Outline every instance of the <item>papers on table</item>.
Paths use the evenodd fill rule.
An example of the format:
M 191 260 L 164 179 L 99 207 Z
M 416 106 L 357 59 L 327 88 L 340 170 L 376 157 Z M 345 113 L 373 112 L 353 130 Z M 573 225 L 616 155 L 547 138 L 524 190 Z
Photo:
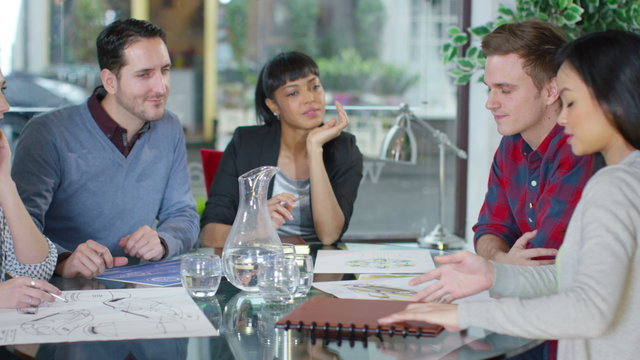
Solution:
M 106 269 L 104 273 L 95 278 L 99 279 L 117 281 L 156 286 L 169 286 L 181 283 L 180 270 L 180 259 L 175 259 L 156 262 L 152 262 L 143 264 Z
M 336 281 L 324 282 L 314 282 L 313 287 L 333 295 L 340 298 L 362 299 L 409 300 L 409 297 L 433 282 L 424 283 L 416 286 L 412 286 L 408 284 L 411 277 L 394 277 L 392 278 L 385 278 L 361 280 Z M 473 300 L 481 300 L 490 298 L 488 292 L 485 291 L 478 294 L 465 298 L 453 302 L 455 303 Z
M 143 288 L 135 289 L 64 291 L 63 296 L 69 303 L 59 301 L 43 304 L 31 315 L 22 310 L 8 309 L 0 309 L 0 345 L 39 343 L 48 343 L 89 341 L 198 337 L 215 336 L 219 333 L 194 302 L 187 294 L 183 288 Z
M 435 265 L 428 250 L 413 249 L 409 250 L 343 250 L 339 251 L 329 250 L 318 250 L 314 273 L 412 273 L 423 273 L 434 269 Z

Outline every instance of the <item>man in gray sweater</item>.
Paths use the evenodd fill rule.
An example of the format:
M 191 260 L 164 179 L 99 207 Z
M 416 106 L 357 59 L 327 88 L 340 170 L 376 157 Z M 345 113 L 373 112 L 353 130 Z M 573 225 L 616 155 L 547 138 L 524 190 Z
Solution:
M 59 109 L 34 118 L 25 127 L 16 149 L 13 175 L 20 194 L 30 214 L 46 236 L 57 245 L 59 254 L 56 273 L 64 277 L 94 277 L 108 268 L 142 260 L 155 261 L 187 251 L 195 244 L 198 233 L 198 217 L 190 189 L 186 161 L 186 146 L 181 126 L 176 116 L 165 109 L 169 88 L 169 72 L 171 65 L 164 33 L 160 28 L 146 21 L 129 19 L 113 22 L 98 35 L 97 44 L 102 84 L 84 104 Z

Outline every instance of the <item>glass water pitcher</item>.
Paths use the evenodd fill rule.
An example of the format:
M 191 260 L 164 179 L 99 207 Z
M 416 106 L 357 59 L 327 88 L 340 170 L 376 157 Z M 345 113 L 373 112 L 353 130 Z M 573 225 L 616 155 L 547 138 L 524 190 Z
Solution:
M 242 290 L 257 293 L 258 265 L 263 260 L 263 256 L 283 252 L 280 239 L 270 217 L 267 201 L 267 196 L 270 180 L 280 169 L 273 166 L 262 166 L 245 173 L 238 178 L 239 184 L 239 207 L 233 224 L 224 246 L 222 258 L 225 276 L 233 285 Z

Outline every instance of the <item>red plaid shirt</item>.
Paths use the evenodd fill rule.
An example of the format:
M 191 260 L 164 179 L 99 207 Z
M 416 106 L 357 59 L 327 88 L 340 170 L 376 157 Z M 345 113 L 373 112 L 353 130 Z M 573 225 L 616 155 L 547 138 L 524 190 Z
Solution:
M 481 209 L 478 222 L 473 228 L 475 241 L 484 234 L 494 234 L 511 246 L 525 232 L 538 230 L 536 237 L 529 242 L 529 247 L 559 248 L 562 243 L 566 229 L 573 211 L 579 200 L 583 188 L 596 167 L 595 155 L 579 156 L 574 155 L 561 126 L 556 125 L 534 152 L 519 134 L 503 138 L 493 160 L 485 201 Z

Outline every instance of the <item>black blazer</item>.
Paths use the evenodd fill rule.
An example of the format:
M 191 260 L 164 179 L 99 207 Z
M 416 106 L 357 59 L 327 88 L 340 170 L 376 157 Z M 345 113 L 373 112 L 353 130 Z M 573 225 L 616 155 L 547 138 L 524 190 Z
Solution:
M 239 192 L 238 177 L 248 171 L 258 167 L 267 165 L 276 166 L 279 154 L 281 130 L 279 122 L 269 125 L 239 127 L 235 131 L 232 139 L 225 150 L 218 169 L 212 182 L 206 206 L 201 219 L 201 228 L 210 223 L 233 224 L 238 207 L 239 199 Z M 362 177 L 363 157 L 356 144 L 355 136 L 349 133 L 342 132 L 338 137 L 326 143 L 323 147 L 323 156 L 325 165 L 334 193 L 345 218 L 345 222 L 342 234 L 347 230 L 360 182 Z M 272 197 L 273 185 L 273 179 L 269 188 L 268 198 Z

